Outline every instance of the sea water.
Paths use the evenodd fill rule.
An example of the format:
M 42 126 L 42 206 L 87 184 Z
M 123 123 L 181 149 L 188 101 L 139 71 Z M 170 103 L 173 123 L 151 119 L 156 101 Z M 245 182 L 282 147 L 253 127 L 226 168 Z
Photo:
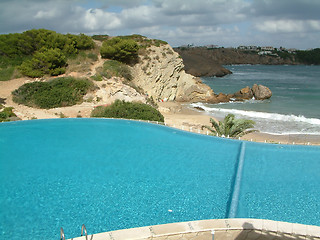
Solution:
M 234 65 L 230 66 L 225 66 L 234 73 L 221 78 L 211 77 L 203 77 L 202 81 L 213 89 L 215 93 L 234 93 L 247 86 L 252 87 L 254 83 L 264 85 L 270 88 L 273 94 L 271 99 L 262 101 L 252 100 L 241 102 L 234 102 L 215 104 L 193 104 L 193 106 L 200 106 L 208 112 L 219 119 L 221 119 L 229 113 L 234 113 L 236 117 L 254 120 L 256 123 L 255 128 L 263 132 L 277 134 L 320 134 L 320 66 L 291 66 L 281 65 L 277 66 L 273 65 Z

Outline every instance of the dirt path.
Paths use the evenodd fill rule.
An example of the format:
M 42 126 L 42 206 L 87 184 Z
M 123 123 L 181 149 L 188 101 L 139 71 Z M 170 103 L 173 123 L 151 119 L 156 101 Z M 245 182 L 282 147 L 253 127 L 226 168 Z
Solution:
M 91 70 L 91 76 L 93 76 L 97 73 L 97 69 L 103 66 L 105 60 L 102 59 L 100 54 L 99 56 L 98 54 L 98 60 L 92 65 Z

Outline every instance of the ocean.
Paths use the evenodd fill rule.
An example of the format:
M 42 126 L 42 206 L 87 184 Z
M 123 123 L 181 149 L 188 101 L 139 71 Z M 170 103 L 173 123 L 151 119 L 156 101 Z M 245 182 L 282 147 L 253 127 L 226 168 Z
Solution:
M 247 86 L 252 87 L 254 83 L 265 85 L 271 89 L 273 96 L 268 100 L 259 101 L 254 99 L 242 102 L 234 102 L 214 104 L 208 104 L 198 103 L 192 104 L 193 107 L 198 106 L 202 108 L 211 115 L 220 120 L 229 113 L 233 113 L 236 117 L 254 120 L 256 122 L 255 127 L 261 132 L 273 134 L 307 134 L 320 135 L 320 66 L 309 66 L 301 65 L 297 66 L 277 65 L 233 65 L 225 67 L 229 69 L 234 73 L 221 78 L 211 77 L 201 77 L 202 81 L 213 89 L 215 93 L 234 93 Z

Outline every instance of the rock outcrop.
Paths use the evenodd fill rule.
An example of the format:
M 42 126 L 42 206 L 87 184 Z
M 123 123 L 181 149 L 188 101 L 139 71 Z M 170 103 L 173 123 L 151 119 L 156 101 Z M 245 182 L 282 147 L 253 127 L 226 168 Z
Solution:
M 272 96 L 272 92 L 271 91 L 268 87 L 261 85 L 254 84 L 252 88 L 248 86 L 244 88 L 233 94 L 226 94 L 220 93 L 216 95 L 216 98 L 218 102 L 223 102 L 238 101 L 242 101 L 251 99 L 262 100 L 268 99 Z
M 272 92 L 271 91 L 268 87 L 261 85 L 254 84 L 252 88 L 253 96 L 254 94 L 255 99 L 260 100 L 268 99 L 272 96 Z
M 159 101 L 159 100 L 185 102 L 218 102 L 213 91 L 210 87 L 200 81 L 200 79 L 188 74 L 184 70 L 184 65 L 182 59 L 178 53 L 174 52 L 170 45 L 163 45 L 159 47 L 152 46 L 146 49 L 144 56 L 140 56 L 140 61 L 132 67 L 133 77 L 134 75 L 132 82 L 144 91 L 148 96 L 152 96 L 154 100 Z
M 233 97 L 237 99 L 252 99 L 254 95 L 253 96 L 253 92 L 252 89 L 248 86 L 235 93 Z
M 135 101 L 140 102 L 146 103 L 146 96 L 141 94 L 138 92 L 133 88 L 123 83 L 120 78 L 114 77 L 112 78 L 107 80 L 101 81 L 96 83 L 98 90 L 93 93 L 89 93 L 85 96 L 84 97 L 84 101 L 95 102 L 95 103 L 104 105 L 113 103 L 116 100 L 123 100 L 129 102 Z

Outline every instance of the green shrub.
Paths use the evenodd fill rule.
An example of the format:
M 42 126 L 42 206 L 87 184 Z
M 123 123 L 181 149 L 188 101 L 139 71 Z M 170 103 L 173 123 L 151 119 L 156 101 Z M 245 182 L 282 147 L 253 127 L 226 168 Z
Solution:
M 94 35 L 93 34 L 92 39 L 99 41 L 101 41 L 101 42 L 110 38 L 109 37 L 108 35 Z
M 132 102 L 126 102 L 124 101 L 116 100 L 112 105 L 104 107 L 105 106 L 100 106 L 94 109 L 91 114 L 91 117 L 99 117 L 114 118 L 137 119 L 155 121 L 164 122 L 164 118 L 162 114 L 156 109 L 147 104 Z
M 65 55 L 63 54 L 61 50 L 57 48 L 53 49 L 48 49 L 44 48 L 34 54 L 32 59 L 24 62 L 23 63 L 20 67 L 20 69 L 21 73 L 27 76 L 32 77 L 41 77 L 45 75 L 45 74 L 49 74 L 53 76 L 56 76 L 64 73 L 66 69 L 65 68 L 67 64 Z
M 100 52 L 102 58 L 107 58 L 125 63 L 131 63 L 137 60 L 139 47 L 136 41 L 135 41 L 131 39 L 123 39 L 119 37 L 116 37 L 111 39 L 104 42 L 103 43 Z
M 90 77 L 90 78 L 95 81 L 102 81 L 103 79 L 101 74 L 97 74 Z
M 89 90 L 93 89 L 93 83 L 86 79 L 77 79 L 70 77 L 65 78 L 59 78 L 46 82 L 39 82 L 27 83 L 23 85 L 18 89 L 12 92 L 13 96 L 13 100 L 17 103 L 22 104 L 33 107 L 45 108 L 46 109 L 58 107 L 72 106 L 83 101 L 83 97 Z
M 0 113 L 0 122 L 3 122 L 10 121 L 10 117 L 16 117 L 16 116 L 13 112 L 13 107 L 7 107 L 3 109 Z
M 165 45 L 169 44 L 165 41 L 156 39 L 153 39 L 153 45 L 157 46 L 155 47 L 160 47 L 161 45 Z

